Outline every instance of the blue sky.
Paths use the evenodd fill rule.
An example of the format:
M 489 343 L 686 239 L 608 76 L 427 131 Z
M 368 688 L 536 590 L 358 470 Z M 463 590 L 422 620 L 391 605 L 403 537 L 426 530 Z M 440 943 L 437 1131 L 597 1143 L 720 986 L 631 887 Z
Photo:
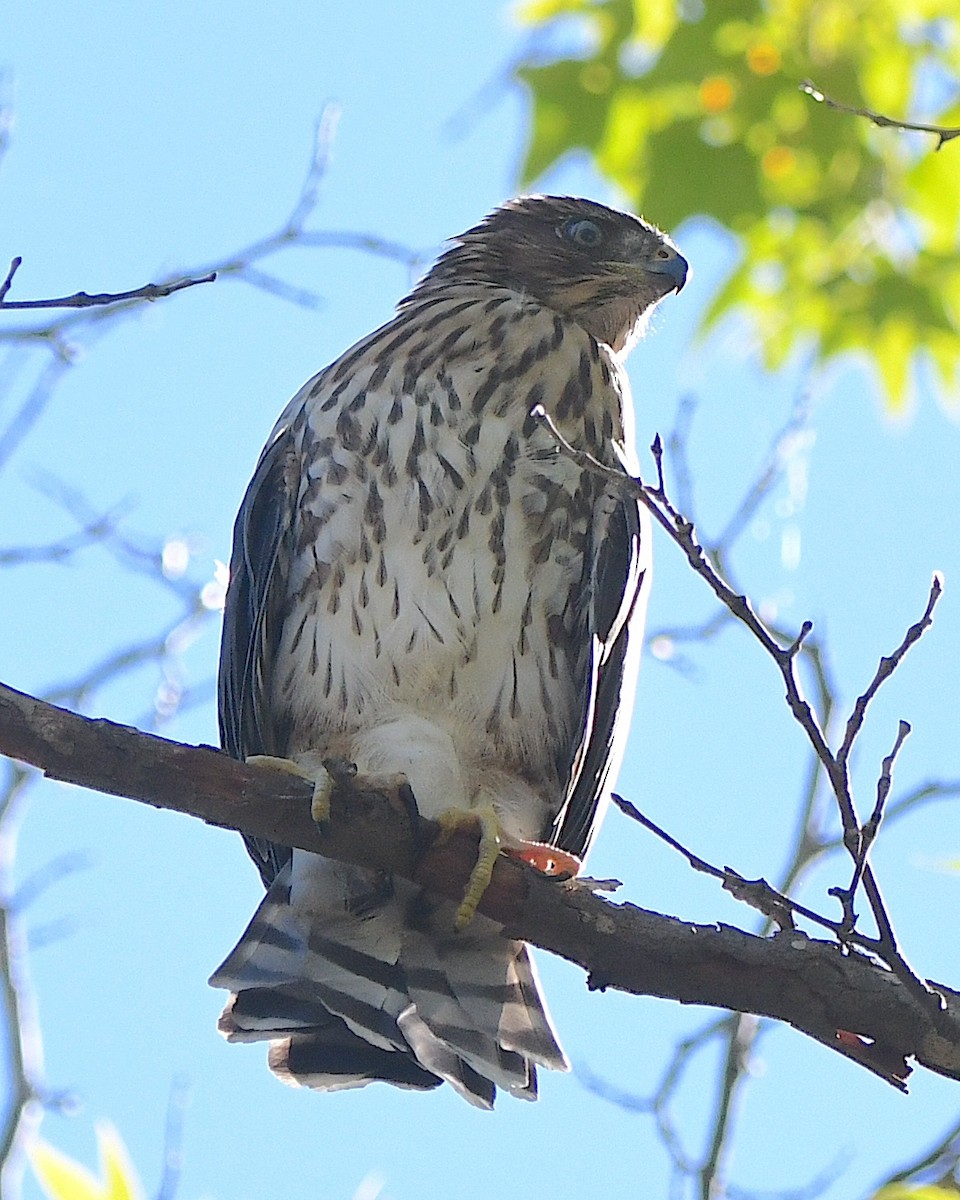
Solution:
M 525 35 L 502 6 L 481 2 L 376 5 L 51 2 L 8 6 L 2 54 L 17 123 L 1 172 L 0 262 L 23 254 L 15 297 L 133 288 L 167 271 L 207 263 L 263 236 L 284 220 L 300 191 L 316 119 L 329 98 L 343 109 L 335 148 L 311 228 L 370 232 L 430 254 L 514 190 L 528 110 L 521 92 L 497 87 L 478 108 L 470 102 L 515 57 Z M 46 1118 L 43 1136 L 92 1164 L 96 1119 L 115 1122 L 151 1193 L 159 1176 L 166 1105 L 176 1080 L 187 1081 L 180 1199 L 265 1197 L 386 1200 L 529 1195 L 575 1186 L 585 1195 L 667 1196 L 668 1164 L 649 1121 L 597 1099 L 577 1077 L 547 1077 L 537 1106 L 502 1100 L 492 1117 L 476 1113 L 450 1092 L 419 1096 L 381 1087 L 330 1097 L 286 1089 L 268 1074 L 260 1047 L 228 1047 L 214 1031 L 222 998 L 205 984 L 255 908 L 260 885 L 237 837 L 127 802 L 46 784 L 24 805 L 17 865 L 20 879 L 64 853 L 82 851 L 89 864 L 44 892 L 26 916 L 40 943 L 28 960 L 43 1030 L 47 1085 L 76 1096 L 76 1112 Z M 798 360 L 773 377 L 760 371 L 749 331 L 732 322 L 704 343 L 691 337 L 736 245 L 702 221 L 675 232 L 696 273 L 682 295 L 667 301 L 631 362 L 641 447 L 671 428 L 681 395 L 698 400 L 689 446 L 698 521 L 709 535 L 725 524 L 802 389 L 812 389 L 813 430 L 733 557 L 743 586 L 794 628 L 809 616 L 828 640 L 836 688 L 848 706 L 923 607 L 934 568 L 947 576 L 936 625 L 875 701 L 854 768 L 864 810 L 901 716 L 915 727 L 897 767 L 897 789 L 960 776 L 956 721 L 960 651 L 959 426 L 921 385 L 911 420 L 889 424 L 866 373 L 851 364 L 811 378 Z M 162 538 L 188 534 L 197 549 L 190 574 L 204 580 L 228 554 L 232 518 L 274 416 L 305 379 L 385 318 L 410 281 L 405 267 L 351 251 L 288 251 L 266 267 L 325 298 L 312 312 L 233 281 L 192 289 L 121 323 L 83 353 L 0 478 L 0 547 L 58 537 L 73 528 L 63 509 L 37 493 L 37 476 L 51 473 L 101 510 L 126 502 L 130 528 Z M 790 842 L 805 755 L 772 665 L 742 632 L 731 631 L 690 653 L 689 673 L 647 656 L 621 790 L 706 859 L 775 878 Z M 960 1108 L 956 1084 L 918 1074 L 908 1100 L 792 1031 L 767 1034 L 743 1105 L 731 1175 L 739 1186 L 770 1190 L 801 1186 L 830 1163 L 844 1169 L 829 1197 L 862 1195 L 872 1179 L 929 1144 Z M 33 692 L 79 676 L 112 648 L 148 635 L 174 616 L 172 598 L 95 548 L 69 564 L 0 572 L 0 679 Z M 581 973 L 541 955 L 542 977 L 572 1061 L 636 1094 L 654 1086 L 675 1041 L 713 1015 L 657 1001 L 587 993 Z M 943 863 L 960 856 L 957 801 L 928 807 L 884 832 L 873 857 L 903 944 L 921 974 L 958 984 L 960 953 L 949 928 L 960 881 Z M 750 925 L 750 914 L 638 829 L 612 814 L 589 870 L 624 880 L 623 898 L 688 919 Z M 714 610 L 706 590 L 667 543 L 658 544 L 651 628 L 704 619 Z M 97 692 L 89 711 L 133 722 L 150 710 L 158 672 L 148 666 Z M 715 1061 L 708 1051 L 681 1091 L 676 1119 L 692 1149 L 713 1101 Z M 218 633 L 213 619 L 183 657 L 188 685 L 203 685 L 214 674 Z M 42 359 L 2 361 L 1 431 Z M 541 186 L 615 200 L 583 163 L 570 161 Z M 164 731 L 189 742 L 216 741 L 211 702 L 189 708 Z M 835 857 L 809 877 L 799 898 L 830 912 L 825 890 L 847 871 Z

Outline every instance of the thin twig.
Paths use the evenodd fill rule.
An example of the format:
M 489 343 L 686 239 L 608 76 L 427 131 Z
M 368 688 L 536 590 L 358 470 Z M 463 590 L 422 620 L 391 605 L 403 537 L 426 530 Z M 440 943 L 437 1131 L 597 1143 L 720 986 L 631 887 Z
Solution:
M 177 292 L 201 284 L 214 282 L 217 276 L 215 271 L 199 277 L 178 279 L 158 284 L 150 283 L 135 289 L 123 292 L 90 294 L 80 291 L 68 296 L 41 300 L 9 301 L 5 299 L 6 291 L 0 293 L 0 309 L 12 310 L 35 309 L 82 309 L 101 307 L 133 301 L 153 301 L 164 298 Z M 13 274 L 13 266 L 4 285 L 7 291 Z M 18 267 L 21 259 L 13 259 Z
M 22 263 L 22 256 L 17 256 L 12 259 L 6 276 L 0 288 L 0 304 L 2 304 L 11 288 L 14 276 Z
M 935 134 L 939 140 L 934 150 L 939 150 L 944 143 L 960 136 L 960 127 L 948 127 L 932 124 L 912 122 L 891 118 L 868 108 L 848 105 L 830 97 L 809 80 L 804 80 L 799 86 L 800 90 L 814 100 L 832 109 L 852 115 L 863 117 L 879 127 Z
M 877 955 L 883 944 L 880 940 L 854 930 L 847 930 L 845 922 L 826 917 L 792 899 L 783 892 L 774 888 L 764 879 L 749 880 L 730 866 L 719 868 L 696 855 L 655 823 L 629 801 L 614 793 L 611 798 L 620 811 L 641 825 L 683 856 L 693 869 L 717 879 L 734 898 L 754 908 L 782 929 L 791 929 L 790 915 L 794 914 L 828 930 L 849 945 L 853 945 Z
M 251 265 L 239 266 L 233 274 L 235 278 L 252 286 L 263 292 L 308 310 L 318 311 L 323 307 L 324 301 L 322 296 L 308 288 L 291 285 L 274 274 L 260 270 Z
M 58 353 L 44 366 L 30 391 L 0 434 L 0 469 L 1 471 L 25 439 L 44 411 L 57 383 L 71 366 L 73 361 L 70 356 Z
M 684 1147 L 672 1120 L 671 1105 L 683 1081 L 686 1070 L 696 1055 L 707 1048 L 713 1040 L 725 1033 L 736 1022 L 736 1014 L 726 1014 L 712 1020 L 678 1043 L 657 1085 L 649 1095 L 642 1095 L 620 1088 L 599 1076 L 586 1066 L 578 1065 L 575 1072 L 580 1083 L 593 1093 L 629 1111 L 653 1115 L 658 1133 L 671 1159 L 675 1170 L 680 1176 L 691 1177 L 703 1168 Z
M 161 1180 L 153 1200 L 174 1200 L 182 1174 L 185 1113 L 190 1094 L 190 1089 L 186 1078 L 181 1076 L 173 1080 L 168 1101 L 164 1131 Z
M 790 448 L 796 445 L 802 434 L 809 434 L 810 418 L 810 403 L 808 394 L 804 392 L 797 397 L 786 421 L 777 432 L 756 477 L 747 489 L 719 535 L 711 544 L 709 551 L 716 561 L 725 565 L 726 555 L 753 517 L 760 505 L 783 474 L 785 461 L 790 457 Z
M 649 486 L 621 469 L 608 466 L 568 443 L 541 405 L 533 407 L 531 416 L 546 427 L 564 453 L 582 468 L 603 478 L 610 487 L 642 502 L 686 556 L 693 570 L 704 579 L 719 600 L 750 630 L 776 664 L 784 682 L 788 707 L 808 738 L 828 777 L 842 817 L 845 844 L 855 862 L 859 853 L 860 830 L 849 779 L 847 760 L 833 753 L 814 710 L 804 696 L 796 670 L 797 657 L 813 626 L 807 620 L 787 647 L 780 645 L 757 615 L 745 594 L 734 592 L 709 561 L 691 523 L 674 506 L 667 495 L 663 470 L 663 447 L 658 434 L 651 447 L 657 475 L 657 486 Z M 869 863 L 864 863 L 860 877 L 880 934 L 880 957 L 919 1001 L 927 1003 L 935 1020 L 940 1017 L 941 1007 L 937 996 L 920 980 L 900 952 L 880 889 Z M 923 618 L 907 633 L 897 652 L 879 668 L 866 694 L 868 699 L 899 664 L 908 650 L 931 624 L 932 611 L 942 591 L 940 576 L 935 574 Z M 842 929 L 852 931 L 851 908 L 845 908 Z M 860 726 L 855 725 L 851 743 Z
M 736 1101 L 749 1069 L 750 1057 L 760 1019 L 752 1014 L 738 1013 L 733 1019 L 733 1029 L 728 1041 L 726 1058 L 723 1066 L 713 1131 L 707 1156 L 699 1173 L 701 1200 L 713 1200 L 722 1193 L 726 1163 L 731 1150 L 726 1131 L 734 1119 Z
M 94 526 L 46 544 L 31 545 L 0 548 L 0 568 L 5 568 L 42 563 L 63 563 L 81 550 L 94 544 L 104 536 L 104 529 Z
M 18 886 L 9 903 L 11 910 L 22 915 L 29 906 L 51 887 L 71 875 L 91 867 L 91 858 L 88 852 L 82 851 L 72 851 L 58 855 L 33 872 Z
M 140 301 L 152 300 L 215 278 L 233 278 L 310 309 L 318 308 L 322 298 L 310 291 L 290 284 L 254 266 L 263 259 L 292 247 L 345 248 L 403 264 L 411 275 L 425 262 L 421 252 L 366 232 L 307 231 L 303 226 L 315 207 L 329 160 L 329 149 L 335 125 L 334 110 L 328 107 L 319 124 L 307 175 L 291 212 L 274 232 L 214 262 L 195 267 L 170 278 L 130 292 L 89 296 L 83 292 L 51 300 L 15 302 L 2 299 L 0 310 L 65 307 L 70 310 L 48 323 L 0 330 L 0 341 L 13 345 L 42 345 L 54 355 L 0 435 L 0 468 L 12 457 L 45 409 L 56 383 L 76 360 L 81 347 L 74 340 L 82 330 L 83 346 L 92 340 L 97 330 L 113 328 L 118 320 L 140 310 Z M 16 272 L 12 266 L 8 279 Z
M 640 814 L 641 823 L 687 857 L 691 865 L 721 879 L 727 889 L 765 914 L 760 933 L 766 936 L 776 925 L 782 929 L 792 913 L 840 933 L 842 922 L 828 920 L 793 903 L 788 897 L 808 869 L 825 853 L 843 848 L 843 838 L 824 835 L 817 800 L 826 773 L 821 757 L 813 753 L 803 782 L 797 822 L 790 862 L 785 867 L 777 890 L 762 880 L 744 880 L 730 868 L 725 871 L 707 864 Z M 668 1137 L 657 1115 L 659 1134 L 672 1160 L 675 1179 L 686 1196 L 685 1181 L 696 1174 L 701 1189 L 712 1196 L 719 1190 L 731 1197 L 741 1194 L 723 1180 L 724 1147 L 732 1141 L 735 1115 L 727 1070 L 719 1078 L 713 1107 L 712 1132 L 707 1141 L 713 1152 L 710 1164 L 695 1171 L 688 1156 L 678 1153 L 679 1137 L 670 1124 Z M 832 729 L 836 691 L 823 644 L 811 633 L 804 630 L 797 659 L 808 667 L 815 709 L 822 730 Z M 786 425 L 780 430 L 750 491 L 758 503 L 768 491 L 785 460 L 783 444 L 805 427 L 807 404 L 801 397 Z M 742 1071 L 757 1039 L 770 1023 L 761 1021 L 745 1027 L 735 1017 L 712 1025 L 704 1032 L 707 1037 L 719 1036 L 727 1042 L 725 1061 Z M 688 498 L 681 511 L 688 511 L 692 500 L 691 473 L 686 454 L 693 405 L 687 401 L 666 442 L 680 492 Z M 724 606 L 700 623 L 650 631 L 650 642 L 662 637 L 680 643 L 700 642 L 723 630 L 733 619 L 733 613 Z M 726 553 L 742 533 L 757 504 L 746 499 L 738 507 L 736 516 L 704 551 L 717 570 L 725 574 L 730 570 Z M 960 781 L 932 781 L 885 808 L 885 822 L 928 801 L 960 793 Z M 797 640 L 793 634 L 770 626 L 770 632 L 781 645 L 793 645 Z M 860 948 L 872 953 L 877 940 L 853 934 Z M 817 1195 L 824 1185 L 818 1179 L 794 1195 Z M 675 1062 L 679 1073 L 683 1057 L 678 1046 Z M 623 1098 L 612 1093 L 607 1097 L 616 1103 Z
M 689 460 L 688 449 L 693 421 L 698 405 L 698 398 L 694 395 L 687 395 L 680 398 L 673 425 L 666 438 L 666 448 L 671 464 L 676 493 L 681 509 L 693 510 L 693 476 Z
M 877 785 L 877 799 L 872 813 L 859 832 L 859 846 L 854 865 L 854 874 L 847 891 L 851 906 L 866 864 L 868 854 L 876 838 L 882 818 L 886 801 L 892 784 L 892 771 L 895 760 L 912 727 L 901 719 L 895 743 L 890 753 L 883 760 L 880 774 Z M 880 928 L 881 939 L 890 938 L 891 944 L 895 947 L 892 930 L 888 925 Z M 832 894 L 837 894 L 837 889 L 831 889 Z
M 885 821 L 888 825 L 927 803 L 954 798 L 960 795 L 960 779 L 955 780 L 934 780 L 921 783 L 888 805 L 885 814 Z
M 842 743 L 836 755 L 838 762 L 847 763 L 854 742 L 862 726 L 867 707 L 877 693 L 880 687 L 893 673 L 909 650 L 932 624 L 934 609 L 943 592 L 943 580 L 940 572 L 934 572 L 925 610 L 921 618 L 908 629 L 900 644 L 890 656 L 881 657 L 877 670 L 863 694 L 857 699 L 847 723 Z
M 22 1160 L 16 1152 L 38 1120 L 44 1094 L 42 1082 L 42 1046 L 35 1004 L 26 974 L 25 953 L 27 941 L 18 915 L 12 906 L 3 901 L 0 905 L 0 1022 L 4 1031 L 7 1050 L 5 1069 L 7 1101 L 0 1129 L 0 1192 L 4 1197 L 17 1192 Z M 18 826 L 17 811 L 18 802 L 37 773 L 14 763 L 8 763 L 7 782 L 0 795 L 0 888 L 5 896 L 12 891 L 12 873 Z
M 298 198 L 287 222 L 288 227 L 297 231 L 302 230 L 304 224 L 318 203 L 320 187 L 328 171 L 341 113 L 340 105 L 329 100 L 324 106 L 315 126 L 312 151 L 305 179 Z

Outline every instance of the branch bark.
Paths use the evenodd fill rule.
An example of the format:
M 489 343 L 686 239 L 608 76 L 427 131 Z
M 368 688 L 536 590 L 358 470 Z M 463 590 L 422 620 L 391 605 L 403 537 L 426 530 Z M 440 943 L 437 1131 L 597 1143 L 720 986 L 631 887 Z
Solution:
M 586 971 L 588 985 L 756 1014 L 786 1022 L 904 1090 L 909 1058 L 949 1078 L 960 1079 L 960 994 L 936 984 L 943 1010 L 932 1013 L 890 970 L 869 957 L 791 930 L 762 938 L 728 926 L 698 925 L 597 896 L 586 881 L 552 879 L 517 861 L 501 856 L 480 909 L 503 925 L 505 933 L 568 959 Z M 267 765 L 239 763 L 214 748 L 187 746 L 102 719 L 85 718 L 0 684 L 0 753 L 40 769 L 47 777 L 190 815 L 209 823 L 361 865 L 390 869 L 437 893 L 459 899 L 473 864 L 477 841 L 465 832 L 438 843 L 434 822 L 414 821 L 399 781 L 337 775 L 329 821 L 321 830 L 310 820 L 310 784 Z
M 149 283 L 138 288 L 118 293 L 106 293 L 90 294 L 80 291 L 68 296 L 37 300 L 11 301 L 6 298 L 12 285 L 14 276 L 22 263 L 22 259 L 19 255 L 12 260 L 6 276 L 0 287 L 0 310 L 71 309 L 102 307 L 129 301 L 143 300 L 154 301 L 171 295 L 179 291 L 205 283 L 216 282 L 216 272 L 209 272 L 200 277 L 183 277 L 158 284 Z

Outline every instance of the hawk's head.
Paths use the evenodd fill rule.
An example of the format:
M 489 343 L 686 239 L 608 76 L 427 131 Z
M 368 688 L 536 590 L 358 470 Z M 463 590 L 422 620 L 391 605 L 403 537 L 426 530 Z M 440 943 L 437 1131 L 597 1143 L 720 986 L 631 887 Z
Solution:
M 641 329 L 644 317 L 667 293 L 680 290 L 686 279 L 688 265 L 668 236 L 641 218 L 584 199 L 548 196 L 519 197 L 493 211 L 478 225 L 458 236 L 420 286 L 474 281 L 496 284 L 530 295 L 562 315 L 576 321 L 594 337 L 621 352 Z

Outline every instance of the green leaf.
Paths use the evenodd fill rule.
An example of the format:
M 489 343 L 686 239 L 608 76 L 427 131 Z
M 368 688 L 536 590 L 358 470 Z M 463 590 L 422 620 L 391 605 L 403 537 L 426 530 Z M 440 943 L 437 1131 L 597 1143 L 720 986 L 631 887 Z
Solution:
M 891 410 L 896 414 L 902 414 L 907 406 L 907 387 L 912 354 L 916 339 L 914 325 L 908 316 L 891 316 L 877 329 L 873 342 L 873 353 L 876 365 L 885 383 Z
M 102 1200 L 102 1190 L 94 1176 L 86 1169 L 41 1139 L 29 1149 L 29 1157 L 35 1174 L 46 1196 L 53 1200 Z
M 51 1200 L 143 1200 L 143 1190 L 122 1142 L 114 1127 L 106 1122 L 97 1126 L 97 1135 L 101 1179 L 97 1178 L 86 1168 L 40 1138 L 29 1147 L 28 1155 L 35 1174 L 46 1196 Z
M 943 1188 L 932 1185 L 917 1187 L 911 1187 L 901 1184 L 897 1184 L 884 1188 L 874 1196 L 873 1200 L 956 1200 L 958 1193 L 957 1188 Z
M 745 257 L 707 311 L 706 329 L 735 307 L 754 321 L 771 364 L 811 341 L 820 359 L 857 351 L 871 362 L 891 409 L 903 411 L 917 354 L 931 359 L 945 398 L 956 404 L 960 346 L 960 275 L 955 248 L 960 227 L 960 140 L 935 153 L 936 139 L 878 127 L 862 117 L 832 109 L 799 92 L 798 83 L 807 77 L 839 102 L 909 119 L 919 82 L 933 71 L 960 73 L 960 15 L 948 0 L 768 0 L 732 0 L 703 6 L 694 20 L 666 0 L 533 0 L 524 17 L 536 27 L 574 16 L 588 31 L 582 57 L 519 67 L 518 76 L 532 91 L 534 115 L 522 175 L 528 185 L 573 149 L 584 150 L 633 203 L 659 224 L 672 228 L 694 213 L 713 217 L 742 238 Z M 960 124 L 960 108 L 920 115 L 928 123 Z
M 578 147 L 589 149 L 600 140 L 606 119 L 607 101 L 603 95 L 584 87 L 585 64 L 574 61 L 567 61 L 536 69 L 537 82 L 530 143 L 523 168 L 523 182 L 525 186 L 544 172 L 563 155 Z M 521 80 L 529 80 L 535 69 L 520 69 L 517 74 Z

